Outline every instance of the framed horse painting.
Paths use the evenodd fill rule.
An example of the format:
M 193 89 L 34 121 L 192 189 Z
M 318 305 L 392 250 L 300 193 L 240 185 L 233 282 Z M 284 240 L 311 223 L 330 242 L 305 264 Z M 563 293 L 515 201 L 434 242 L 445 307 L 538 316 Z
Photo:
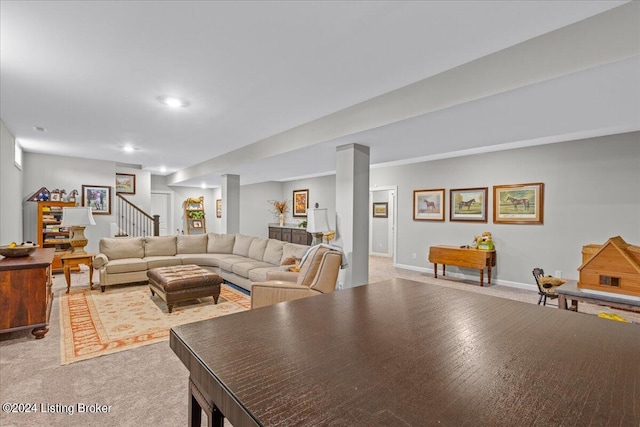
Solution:
M 433 190 L 414 190 L 413 205 L 413 220 L 434 221 L 444 221 L 445 217 L 445 189 L 435 189 Z
M 487 199 L 488 187 L 480 188 L 450 189 L 450 221 L 466 221 L 487 222 Z
M 544 188 L 544 183 L 528 183 L 526 184 L 498 185 L 493 187 L 494 195 L 493 222 L 507 224 L 543 224 Z

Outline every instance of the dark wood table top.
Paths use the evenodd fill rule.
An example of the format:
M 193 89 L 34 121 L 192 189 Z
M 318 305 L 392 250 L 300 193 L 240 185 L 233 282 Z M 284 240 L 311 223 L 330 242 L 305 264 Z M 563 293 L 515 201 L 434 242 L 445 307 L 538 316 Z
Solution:
M 0 256 L 0 271 L 7 270 L 18 270 L 34 268 L 41 268 L 52 263 L 55 253 L 55 248 L 37 248 L 31 255 L 23 257 L 4 257 Z
M 568 280 L 567 282 L 557 287 L 555 290 L 558 294 L 563 294 L 570 298 L 572 297 L 577 297 L 596 300 L 604 302 L 611 302 L 640 307 L 640 298 L 626 295 L 613 293 L 595 292 L 579 288 L 576 280 Z
M 638 426 L 640 422 L 640 326 L 607 320 L 592 316 L 401 279 L 396 279 L 172 328 L 170 345 L 190 371 L 192 379 L 209 395 L 234 426 L 259 425 L 423 426 L 428 425 L 594 425 Z

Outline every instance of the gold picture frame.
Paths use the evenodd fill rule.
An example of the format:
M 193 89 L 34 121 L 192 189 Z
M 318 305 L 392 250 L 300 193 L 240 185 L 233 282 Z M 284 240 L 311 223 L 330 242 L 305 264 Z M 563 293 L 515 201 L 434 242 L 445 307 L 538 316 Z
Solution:
M 428 189 L 423 190 L 413 190 L 413 221 L 445 221 L 445 189 Z
M 528 183 L 524 184 L 497 185 L 493 187 L 493 222 L 497 224 L 514 224 L 537 225 L 543 224 L 544 210 L 544 183 Z
M 301 190 L 294 190 L 292 199 L 293 201 L 293 217 L 307 217 L 307 211 L 309 204 L 309 189 L 303 189 Z

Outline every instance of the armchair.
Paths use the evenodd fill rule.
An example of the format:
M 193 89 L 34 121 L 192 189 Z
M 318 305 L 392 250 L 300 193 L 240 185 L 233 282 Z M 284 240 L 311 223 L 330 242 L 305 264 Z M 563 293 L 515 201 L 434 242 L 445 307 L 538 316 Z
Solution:
M 253 282 L 251 289 L 251 309 L 257 308 L 283 302 L 331 292 L 335 290 L 338 275 L 342 260 L 342 253 L 321 246 L 312 247 L 300 267 L 300 273 L 274 271 L 267 273 L 267 282 Z

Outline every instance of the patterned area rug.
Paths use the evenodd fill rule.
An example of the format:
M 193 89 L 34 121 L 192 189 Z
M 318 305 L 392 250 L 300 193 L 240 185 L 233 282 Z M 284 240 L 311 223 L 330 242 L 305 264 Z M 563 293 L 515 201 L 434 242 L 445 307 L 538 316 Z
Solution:
M 67 364 L 129 349 L 168 340 L 170 327 L 244 311 L 250 308 L 250 298 L 238 291 L 226 285 L 222 285 L 218 304 L 214 304 L 213 298 L 209 297 L 175 304 L 172 313 L 168 313 L 166 304 L 157 296 L 151 297 L 148 285 L 111 286 L 104 294 L 98 289 L 79 289 L 68 294 L 60 294 L 60 331 L 61 365 Z

